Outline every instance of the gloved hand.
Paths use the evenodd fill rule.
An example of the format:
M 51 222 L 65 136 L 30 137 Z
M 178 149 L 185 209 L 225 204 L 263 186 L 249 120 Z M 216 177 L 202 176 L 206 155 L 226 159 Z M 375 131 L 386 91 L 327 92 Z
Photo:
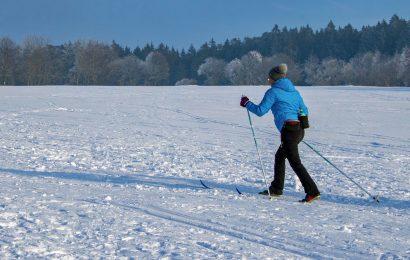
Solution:
M 247 106 L 245 105 L 249 102 L 249 98 L 245 96 L 243 96 L 241 97 L 240 106 L 245 107 Z

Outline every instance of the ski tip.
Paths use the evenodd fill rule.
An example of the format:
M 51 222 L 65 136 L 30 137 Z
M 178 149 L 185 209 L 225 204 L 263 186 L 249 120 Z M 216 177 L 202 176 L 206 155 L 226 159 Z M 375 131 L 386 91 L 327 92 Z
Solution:
M 236 186 L 235 188 L 239 195 L 242 195 L 242 193 Z
M 201 185 L 206 189 L 210 189 L 210 187 L 208 187 L 201 179 L 200 181 Z
M 380 199 L 379 195 L 371 197 L 373 198 L 373 199 L 376 203 L 380 203 Z

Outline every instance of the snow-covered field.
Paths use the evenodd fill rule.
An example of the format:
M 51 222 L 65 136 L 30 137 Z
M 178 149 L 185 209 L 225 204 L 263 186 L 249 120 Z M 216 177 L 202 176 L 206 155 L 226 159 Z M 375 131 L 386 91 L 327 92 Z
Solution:
M 287 167 L 285 197 L 274 201 L 255 195 L 264 185 L 245 111 L 238 105 L 241 94 L 245 94 L 255 101 L 260 100 L 267 87 L 0 87 L 0 258 L 41 257 L 92 258 L 96 257 L 113 258 L 119 257 L 188 259 L 197 258 L 295 258 L 410 259 L 410 88 L 334 87 L 299 87 L 310 110 L 311 128 L 307 130 L 306 140 L 373 194 L 382 196 L 380 205 L 373 203 L 356 187 L 304 145 L 300 145 L 302 160 L 318 184 L 322 194 L 321 201 L 306 205 L 295 202 L 305 195 L 291 169 Z M 272 177 L 274 153 L 280 143 L 271 113 L 261 118 L 253 117 L 264 164 Z M 199 178 L 214 189 L 202 189 Z M 245 193 L 241 196 L 236 193 L 235 186 Z

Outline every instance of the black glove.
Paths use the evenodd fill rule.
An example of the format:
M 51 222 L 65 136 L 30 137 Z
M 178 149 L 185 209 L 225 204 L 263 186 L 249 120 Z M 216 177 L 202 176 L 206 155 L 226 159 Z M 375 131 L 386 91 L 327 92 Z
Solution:
M 308 116 L 306 115 L 300 115 L 299 114 L 298 119 L 300 122 L 301 127 L 304 129 L 309 128 L 309 123 Z
M 241 97 L 240 106 L 245 107 L 247 106 L 245 105 L 249 102 L 249 98 L 245 96 L 243 96 Z

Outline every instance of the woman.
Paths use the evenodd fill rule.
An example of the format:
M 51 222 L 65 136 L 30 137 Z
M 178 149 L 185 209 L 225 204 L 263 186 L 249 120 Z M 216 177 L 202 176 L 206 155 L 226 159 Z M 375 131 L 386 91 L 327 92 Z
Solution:
M 300 118 L 307 118 L 308 111 L 299 92 L 295 88 L 293 84 L 287 77 L 287 64 L 281 64 L 271 69 L 269 73 L 268 81 L 271 87 L 265 94 L 259 105 L 253 104 L 245 95 L 241 99 L 240 105 L 247 108 L 251 112 L 258 116 L 262 116 L 271 110 L 274 116 L 275 125 L 281 134 L 281 144 L 278 149 L 275 156 L 274 173 L 274 178 L 268 190 L 263 191 L 260 194 L 275 196 L 279 196 L 283 194 L 285 174 L 285 161 L 287 158 L 291 166 L 303 185 L 306 195 L 300 202 L 306 202 L 308 203 L 320 198 L 320 193 L 315 183 L 301 162 L 298 150 L 298 144 L 303 140 L 304 134 L 304 127 L 303 123 L 308 123 L 304 120 L 300 120 Z

